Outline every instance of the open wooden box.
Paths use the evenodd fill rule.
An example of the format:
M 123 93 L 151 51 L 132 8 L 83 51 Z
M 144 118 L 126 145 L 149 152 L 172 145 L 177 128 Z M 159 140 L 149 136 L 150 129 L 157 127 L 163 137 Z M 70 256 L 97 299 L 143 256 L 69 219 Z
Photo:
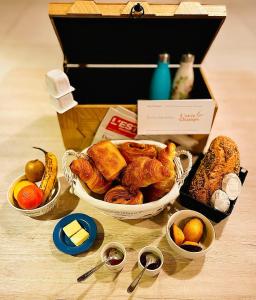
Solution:
M 144 15 L 136 17 L 130 15 L 132 9 L 136 2 L 108 4 L 91 1 L 77 1 L 73 3 L 49 3 L 49 15 L 63 51 L 64 57 L 64 70 L 67 74 L 71 83 L 76 89 L 73 95 L 79 105 L 62 114 L 57 114 L 64 142 L 65 147 L 77 150 L 83 149 L 90 144 L 99 125 L 109 107 L 120 105 L 136 112 L 136 104 L 138 99 L 148 99 L 149 84 L 159 54 L 164 52 L 171 53 L 171 72 L 174 77 L 182 54 L 190 52 L 195 55 L 195 64 L 194 69 L 195 81 L 191 99 L 208 99 L 215 102 L 215 111 L 212 118 L 213 123 L 217 109 L 217 105 L 207 83 L 200 66 L 226 16 L 225 6 L 207 5 L 202 5 L 196 2 L 183 2 L 179 4 L 150 4 L 146 2 L 139 2 L 144 10 Z M 197 152 L 201 152 L 205 146 L 208 134 L 192 136 L 200 141 L 195 150 Z

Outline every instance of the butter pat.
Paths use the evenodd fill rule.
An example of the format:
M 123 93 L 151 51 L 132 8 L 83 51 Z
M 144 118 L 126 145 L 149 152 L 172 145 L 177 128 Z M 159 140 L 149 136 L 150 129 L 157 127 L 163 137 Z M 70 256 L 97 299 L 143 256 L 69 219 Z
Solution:
M 70 239 L 76 246 L 80 246 L 83 243 L 89 238 L 89 234 L 86 230 L 82 228 L 83 229 L 80 229 L 77 233 L 73 235 Z
M 82 227 L 80 225 L 77 220 L 75 220 L 73 221 L 64 227 L 63 226 L 63 230 L 65 233 L 69 238 L 79 231 Z

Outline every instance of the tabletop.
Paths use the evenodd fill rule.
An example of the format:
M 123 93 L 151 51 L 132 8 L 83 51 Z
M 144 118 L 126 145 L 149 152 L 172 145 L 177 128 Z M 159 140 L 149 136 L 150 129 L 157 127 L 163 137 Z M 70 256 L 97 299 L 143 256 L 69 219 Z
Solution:
M 9 27 L 4 27 L 0 33 L 4 42 L 0 59 L 2 67 L 0 74 L 0 160 L 2 168 L 0 175 L 0 267 L 0 299 L 147 299 L 187 299 L 191 300 L 216 299 L 256 299 L 256 225 L 255 218 L 256 210 L 255 199 L 256 187 L 255 183 L 256 139 L 255 127 L 256 123 L 255 114 L 256 101 L 255 92 L 256 72 L 247 68 L 218 68 L 210 62 L 206 75 L 218 103 L 219 108 L 209 140 L 218 135 L 228 135 L 237 142 L 241 155 L 241 165 L 250 171 L 233 212 L 229 218 L 214 226 L 216 234 L 216 239 L 212 249 L 205 257 L 191 261 L 178 257 L 170 248 L 165 237 L 165 226 L 171 213 L 166 210 L 153 218 L 145 220 L 124 221 L 118 220 L 104 214 L 84 201 L 69 193 L 69 186 L 62 174 L 61 163 L 64 148 L 56 114 L 49 103 L 48 96 L 44 88 L 44 73 L 61 63 L 61 53 L 53 37 L 48 40 L 43 25 L 51 26 L 45 21 L 38 20 L 42 39 L 49 42 L 41 44 L 39 37 L 35 37 L 32 26 L 27 34 L 22 33 L 25 18 L 20 18 L 17 24 L 12 23 L 14 16 L 10 14 Z M 24 165 L 27 161 L 35 158 L 44 159 L 43 155 L 34 150 L 32 146 L 41 147 L 56 154 L 59 162 L 59 174 L 61 182 L 61 194 L 53 211 L 42 217 L 29 218 L 12 209 L 8 204 L 6 193 L 11 182 L 23 172 Z M 75 212 L 81 212 L 89 215 L 95 219 L 98 229 L 96 241 L 90 251 L 76 256 L 67 255 L 56 249 L 52 240 L 53 228 L 63 216 Z M 109 241 L 118 241 L 127 248 L 127 262 L 121 273 L 113 274 L 104 267 L 83 283 L 77 283 L 76 278 L 98 262 L 101 248 Z M 126 288 L 139 272 L 136 262 L 138 252 L 143 246 L 151 244 L 160 248 L 164 256 L 164 264 L 159 276 L 152 278 L 144 277 L 134 294 L 128 296 Z M 17 11 L 23 12 L 28 1 L 17 1 Z M 42 4 L 34 4 L 34 10 L 40 10 L 47 1 L 38 1 Z M 231 32 L 231 26 L 240 22 L 235 21 L 223 30 L 226 35 Z M 221 59 L 224 50 L 221 46 L 216 58 Z M 27 10 L 25 15 L 34 18 L 33 10 Z M 34 43 L 29 43 L 32 34 Z

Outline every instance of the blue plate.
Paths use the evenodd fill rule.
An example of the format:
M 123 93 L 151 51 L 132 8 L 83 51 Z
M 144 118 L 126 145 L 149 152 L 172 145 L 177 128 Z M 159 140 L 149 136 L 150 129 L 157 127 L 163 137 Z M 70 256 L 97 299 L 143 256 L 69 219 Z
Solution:
M 76 255 L 86 251 L 92 246 L 95 240 L 97 233 L 97 227 L 95 222 L 92 218 L 87 215 L 80 213 L 74 213 L 76 214 L 72 214 L 68 215 L 60 220 L 56 225 L 53 232 L 53 240 L 56 247 L 61 251 L 67 254 L 74 255 Z M 75 246 L 71 241 L 66 235 L 63 230 L 63 226 L 64 227 L 73 221 L 73 220 L 77 220 L 78 222 L 81 226 L 83 228 L 89 233 L 89 237 L 83 244 L 79 246 Z

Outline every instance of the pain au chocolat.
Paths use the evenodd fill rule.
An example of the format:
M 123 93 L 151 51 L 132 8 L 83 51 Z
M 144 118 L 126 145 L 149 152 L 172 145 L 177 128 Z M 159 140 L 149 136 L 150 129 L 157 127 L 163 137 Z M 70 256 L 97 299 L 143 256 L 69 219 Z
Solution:
M 118 176 L 121 170 L 127 165 L 125 160 L 123 156 L 121 154 L 118 149 L 112 142 L 108 141 L 102 141 L 95 144 L 88 149 L 87 153 L 89 157 L 93 160 L 96 166 L 100 172 L 104 177 L 106 180 L 111 181 L 115 180 Z
M 233 140 L 228 137 L 224 136 L 219 136 L 213 140 L 207 152 L 202 160 L 198 169 L 197 170 L 195 175 L 192 180 L 189 190 L 190 194 L 197 200 L 203 203 L 208 204 L 210 200 L 212 195 L 216 190 L 221 189 L 223 177 L 229 173 L 234 173 L 238 174 L 240 169 L 240 157 L 239 152 L 237 146 Z
M 141 144 L 134 142 L 126 142 L 118 146 L 121 153 L 125 159 L 127 163 L 127 164 L 134 160 L 135 158 L 139 157 L 143 157 L 156 158 L 157 156 L 157 150 L 155 146 L 154 145 L 146 144 Z
M 143 195 L 141 191 L 140 190 L 132 191 L 134 192 L 131 191 L 126 187 L 119 185 L 117 186 L 116 186 L 111 189 L 105 194 L 104 201 L 111 203 L 120 204 L 131 204 L 129 205 L 142 204 L 143 202 Z

